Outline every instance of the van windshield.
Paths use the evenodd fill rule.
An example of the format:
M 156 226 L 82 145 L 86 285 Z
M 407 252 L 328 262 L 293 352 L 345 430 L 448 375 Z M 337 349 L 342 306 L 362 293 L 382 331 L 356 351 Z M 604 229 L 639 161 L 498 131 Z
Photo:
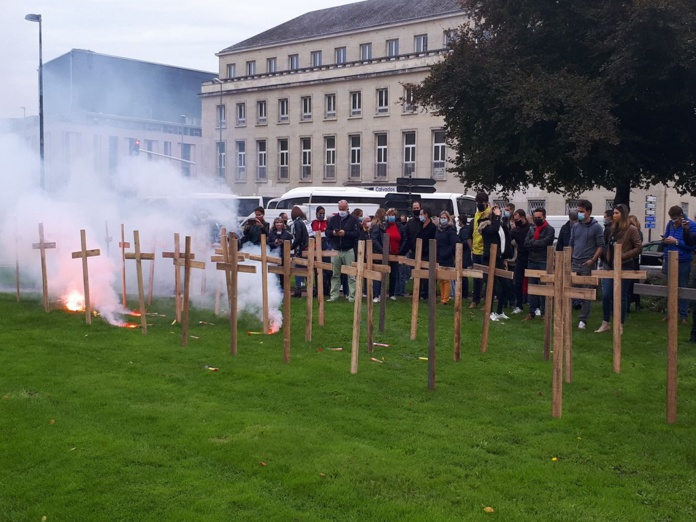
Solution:
M 464 215 L 471 218 L 475 215 L 476 209 L 475 200 L 473 199 L 457 197 L 458 215 Z

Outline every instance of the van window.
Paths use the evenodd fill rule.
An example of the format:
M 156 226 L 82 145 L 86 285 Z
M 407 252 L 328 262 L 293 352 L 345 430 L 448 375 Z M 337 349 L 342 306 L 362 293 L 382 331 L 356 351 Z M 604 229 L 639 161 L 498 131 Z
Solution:
M 463 198 L 459 197 L 461 198 L 457 198 L 458 214 L 460 216 L 464 215 L 471 218 L 475 215 L 476 209 L 476 204 L 474 198 Z
M 276 207 L 278 209 L 291 209 L 297 205 L 301 205 L 305 204 L 309 202 L 309 197 L 305 196 L 300 197 L 290 198 L 285 199 L 281 199 L 278 203 Z
M 238 198 L 238 216 L 244 217 L 252 213 L 259 205 L 259 199 L 257 198 L 248 199 L 242 198 Z
M 422 198 L 421 201 L 421 207 L 429 208 L 433 212 L 432 216 L 439 215 L 442 211 L 446 211 L 453 215 L 453 207 L 452 200 L 448 198 Z

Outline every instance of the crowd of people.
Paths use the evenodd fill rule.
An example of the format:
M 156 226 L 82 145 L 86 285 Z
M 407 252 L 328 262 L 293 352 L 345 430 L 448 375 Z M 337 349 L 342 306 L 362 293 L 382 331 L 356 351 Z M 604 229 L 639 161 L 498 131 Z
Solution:
M 493 277 L 496 306 L 490 317 L 494 321 L 509 319 L 506 309 L 512 314 L 525 314 L 524 321 L 531 321 L 545 314 L 544 297 L 527 294 L 527 285 L 538 283 L 538 279 L 525 277 L 526 269 L 547 270 L 549 246 L 554 245 L 556 250 L 572 247 L 572 272 L 588 276 L 595 269 L 613 270 L 614 263 L 620 262 L 623 270 L 638 270 L 643 240 L 640 223 L 626 205 L 618 204 L 604 214 L 604 223 L 600 223 L 592 216 L 593 206 L 589 200 L 580 200 L 558 232 L 547 222 L 545 208 L 534 208 L 531 215 L 509 203 L 504 206 L 490 205 L 488 193 L 480 192 L 475 197 L 476 211 L 470 222 L 466 216 L 453 217 L 447 210 L 438 213 L 414 200 L 409 214 L 392 209 L 378 209 L 373 216 L 364 215 L 361 209 L 350 210 L 348 200 L 339 201 L 336 215 L 327 216 L 324 207 L 317 207 L 315 220 L 309 221 L 300 207 L 293 207 L 290 217 L 280 215 L 271 226 L 264 220 L 264 209 L 260 206 L 244 228 L 240 243 L 260 245 L 262 235 L 267 235 L 269 248 L 277 254 L 286 240 L 292 241 L 293 255 L 301 255 L 308 247 L 310 237 L 321 238 L 323 251 L 335 250 L 336 254 L 323 260 L 332 264 L 332 271 L 324 271 L 324 287 L 329 302 L 336 302 L 342 294 L 351 303 L 355 298 L 355 277 L 341 274 L 341 267 L 356 262 L 358 240 L 371 240 L 374 257 L 381 260 L 387 237 L 389 254 L 415 260 L 417 240 L 422 239 L 420 256 L 422 261 L 434 261 L 444 267 L 454 267 L 457 243 L 463 245 L 463 267 L 470 268 L 474 264 L 489 265 L 493 254 L 496 268 L 512 271 L 512 278 Z M 696 249 L 696 223 L 685 217 L 680 206 L 669 209 L 670 220 L 663 236 L 665 256 L 673 249 L 679 253 L 679 274 L 669 274 L 666 260 L 663 267 L 667 277 L 679 277 L 679 286 L 688 287 L 693 254 Z M 406 285 L 411 276 L 411 266 L 392 259 L 389 263 L 388 296 L 392 300 L 407 296 Z M 602 321 L 595 333 L 610 332 L 613 306 L 613 279 L 602 279 Z M 473 280 L 472 289 L 466 276 L 462 282 L 462 299 L 471 301 L 468 308 L 474 309 L 481 305 L 487 278 Z M 633 294 L 633 281 L 623 280 L 620 324 L 626 320 L 632 303 L 640 310 L 640 297 Z M 578 330 L 589 328 L 591 301 L 575 300 L 572 306 L 578 311 Z M 439 280 L 439 303 L 448 305 L 454 295 L 454 281 Z M 300 297 L 306 284 L 304 278 L 296 277 L 293 296 Z M 680 322 L 687 323 L 688 301 L 679 300 Z M 419 298 L 428 299 L 428 279 L 421 279 Z M 380 301 L 381 281 L 373 281 L 374 302 Z M 612 259 L 616 243 L 622 244 L 622 260 Z M 431 239 L 436 239 L 437 253 L 432 260 L 429 249 Z M 694 310 L 694 324 L 690 341 L 696 342 L 696 310 Z

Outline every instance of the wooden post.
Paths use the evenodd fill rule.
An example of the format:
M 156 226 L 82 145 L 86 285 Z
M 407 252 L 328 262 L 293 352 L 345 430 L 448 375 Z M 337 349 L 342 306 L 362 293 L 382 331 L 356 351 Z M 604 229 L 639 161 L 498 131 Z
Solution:
M 571 293 L 572 283 L 572 247 L 564 247 L 563 254 L 564 261 L 563 290 L 563 314 L 564 312 L 563 325 L 564 330 L 563 339 L 563 352 L 564 370 L 563 375 L 566 383 L 572 383 L 573 376 L 572 335 L 572 299 L 567 296 Z
M 136 269 L 138 289 L 139 305 L 139 310 L 141 317 L 141 328 L 143 335 L 147 335 L 147 325 L 146 310 L 143 279 L 142 260 L 151 260 L 154 265 L 155 253 L 142 253 L 140 244 L 139 231 L 134 230 L 134 243 L 135 253 L 125 253 L 125 259 L 134 259 L 136 262 Z
M 410 339 L 415 341 L 417 333 L 418 309 L 420 295 L 420 278 L 416 277 L 412 272 L 413 280 L 412 310 L 411 313 L 411 324 Z M 416 241 L 415 258 L 414 260 L 413 271 L 418 271 L 421 267 L 422 262 L 421 258 L 422 254 L 422 239 L 418 238 Z
M 456 246 L 455 255 L 455 272 L 456 270 L 454 305 L 454 325 L 453 358 L 454 362 L 459 362 L 461 354 L 461 328 L 462 292 L 463 262 L 463 245 L 459 242 Z
M 122 268 L 122 304 L 124 308 L 127 308 L 126 276 L 125 251 L 126 248 L 130 248 L 131 244 L 125 241 L 125 233 L 124 224 L 121 224 L 121 240 L 118 245 L 121 250 Z
M 284 290 L 284 301 L 283 344 L 283 359 L 285 364 L 289 364 L 290 360 L 291 330 L 290 326 L 291 324 L 291 242 L 285 239 L 283 247 L 283 264 Z
M 150 265 L 148 287 L 148 306 L 152 305 L 154 285 L 154 275 L 156 251 L 157 246 L 156 235 L 153 238 L 153 246 L 152 250 L 153 254 L 152 262 Z
M 267 237 L 265 234 L 261 234 L 261 249 L 260 256 L 262 279 L 262 314 L 263 330 L 267 335 L 270 329 L 269 309 L 268 286 L 268 282 Z
M 110 243 L 113 242 L 113 238 L 109 233 L 108 220 L 105 220 L 105 242 L 107 253 L 107 257 L 111 256 L 110 255 Z
M 323 259 L 328 254 L 323 252 L 321 237 L 316 242 L 316 255 L 314 265 L 317 271 L 317 277 L 316 282 L 317 288 L 318 310 L 318 319 L 319 325 L 324 326 L 325 312 L 324 285 L 323 276 L 323 270 L 332 270 L 332 263 L 324 262 Z
M 175 260 L 176 266 L 184 266 L 184 282 L 182 320 L 182 346 L 187 346 L 188 338 L 189 316 L 189 302 L 190 288 L 191 268 L 201 269 L 205 269 L 205 262 L 193 261 L 194 255 L 191 251 L 191 236 L 185 236 L 185 248 L 184 255 Z
M 552 295 L 548 295 L 545 300 L 545 306 L 544 325 L 545 331 L 543 349 L 543 355 L 545 362 L 550 360 L 551 345 L 552 341 L 553 313 L 554 300 Z M 555 249 L 552 245 L 547 247 L 547 263 L 546 274 L 554 274 L 554 255 Z M 531 309 L 529 313 L 533 313 Z
M 554 319 L 553 326 L 554 330 L 553 343 L 553 372 L 552 395 L 552 415 L 556 418 L 560 418 L 562 414 L 563 361 L 564 349 L 563 337 L 564 331 L 563 324 L 565 317 L 564 310 L 565 301 L 563 298 L 565 271 L 565 263 L 566 259 L 562 252 L 555 252 L 554 267 L 555 267 L 556 283 L 554 286 Z
M 388 273 L 384 272 L 381 277 L 380 296 L 379 328 L 379 332 L 382 333 L 385 331 L 386 321 L 386 303 L 388 294 L 387 289 L 388 277 Z M 382 240 L 382 265 L 389 268 L 390 237 L 389 235 L 385 233 Z
M 390 266 L 387 264 L 375 264 L 371 240 L 365 241 L 366 259 L 366 268 L 363 272 L 363 277 L 368 280 L 365 284 L 367 285 L 367 340 L 368 352 L 372 353 L 374 349 L 374 329 L 373 282 L 376 280 L 384 280 L 384 275 L 390 273 Z M 381 297 L 380 302 L 385 301 Z M 357 267 L 357 262 L 353 264 Z
M 230 324 L 230 352 L 232 356 L 237 356 L 238 337 L 237 333 L 238 315 L 238 273 L 256 273 L 256 266 L 239 265 L 238 239 L 235 234 L 231 233 L 227 237 L 224 228 L 221 235 L 222 262 L 217 262 L 216 267 L 217 270 L 224 270 L 227 289 Z
M 87 258 L 100 255 L 100 250 L 98 249 L 87 250 L 86 243 L 86 233 L 84 229 L 80 230 L 81 238 L 81 250 L 76 252 L 72 252 L 72 259 L 82 258 L 83 276 L 84 292 L 85 310 L 86 324 L 91 325 L 91 308 L 89 292 L 89 286 L 88 265 Z
M 621 369 L 622 333 L 621 321 L 622 289 L 623 280 L 634 279 L 647 279 L 647 271 L 622 270 L 622 246 L 619 242 L 614 245 L 613 264 L 613 270 L 592 270 L 592 276 L 602 279 L 613 278 L 613 319 L 612 323 L 613 341 L 613 368 L 615 373 L 620 373 Z
M 162 252 L 162 258 L 172 259 L 173 260 L 175 280 L 175 314 L 177 323 L 181 323 L 182 302 L 181 289 L 181 282 L 180 271 L 182 264 L 180 261 L 182 258 L 180 247 L 180 237 L 179 233 L 174 233 L 174 250 L 170 252 Z M 195 259 L 195 254 L 191 254 L 191 259 Z
M 45 242 L 44 237 L 44 232 L 43 223 L 39 223 L 39 243 L 34 243 L 32 246 L 33 249 L 39 249 L 40 251 L 42 276 L 43 302 L 44 308 L 46 312 L 49 312 L 50 307 L 49 302 L 47 279 L 47 271 L 45 250 L 47 249 L 56 248 L 56 242 Z
M 357 254 L 356 267 L 354 273 L 356 279 L 355 286 L 354 314 L 353 323 L 353 331 L 351 353 L 351 374 L 356 374 L 358 370 L 358 361 L 360 334 L 361 306 L 362 302 L 362 291 L 365 251 L 365 241 L 359 241 Z M 341 266 L 341 272 L 349 275 L 353 275 L 350 270 L 344 270 L 353 267 Z
M 306 342 L 311 342 L 312 338 L 313 316 L 313 301 L 314 279 L 314 268 L 316 251 L 315 244 L 315 238 L 309 238 L 307 257 L 307 283 L 306 287 L 307 291 L 306 308 L 306 321 L 305 338 Z
M 430 390 L 435 390 L 436 358 L 436 317 L 437 295 L 437 268 L 436 264 L 437 256 L 437 241 L 434 239 L 429 239 L 429 290 L 428 294 L 429 306 L 428 345 L 428 386 Z

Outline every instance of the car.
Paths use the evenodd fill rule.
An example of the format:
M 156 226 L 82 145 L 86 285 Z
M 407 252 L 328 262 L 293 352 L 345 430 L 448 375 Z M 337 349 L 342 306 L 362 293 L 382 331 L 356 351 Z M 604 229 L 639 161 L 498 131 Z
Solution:
M 640 265 L 651 266 L 657 266 L 661 267 L 663 265 L 664 251 L 664 243 L 661 241 L 652 241 L 643 245 L 640 257 Z

